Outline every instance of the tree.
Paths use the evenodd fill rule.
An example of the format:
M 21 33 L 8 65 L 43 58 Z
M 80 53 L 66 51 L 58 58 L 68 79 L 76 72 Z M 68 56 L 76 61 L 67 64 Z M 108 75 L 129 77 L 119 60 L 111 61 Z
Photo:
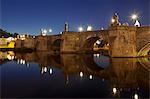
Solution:
M 18 37 L 16 36 L 20 34 L 17 33 L 11 34 L 12 33 L 5 31 L 7 30 L 0 29 L 0 38 L 2 38 L 2 36 L 6 38 L 11 37 Z

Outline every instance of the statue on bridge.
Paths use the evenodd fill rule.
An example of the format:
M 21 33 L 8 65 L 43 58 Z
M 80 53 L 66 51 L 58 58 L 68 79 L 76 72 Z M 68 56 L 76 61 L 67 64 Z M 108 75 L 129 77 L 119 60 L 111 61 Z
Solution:
M 69 26 L 67 22 L 65 24 L 64 31 L 67 32 L 69 31 Z
M 115 13 L 111 20 L 111 26 L 115 26 L 120 25 L 119 21 L 119 17 L 117 13 Z

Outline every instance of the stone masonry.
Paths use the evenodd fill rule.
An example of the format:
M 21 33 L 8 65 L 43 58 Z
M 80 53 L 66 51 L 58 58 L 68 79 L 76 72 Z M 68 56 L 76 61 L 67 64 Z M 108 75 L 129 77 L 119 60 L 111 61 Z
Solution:
M 110 48 L 109 49 L 109 56 L 112 57 L 133 57 L 146 56 L 150 50 L 150 26 L 144 26 L 140 27 L 132 26 L 116 25 L 118 26 L 110 26 L 108 29 L 104 30 L 93 31 L 77 32 L 65 31 L 61 34 L 60 35 L 42 36 L 37 36 L 36 38 L 32 38 L 24 40 L 25 41 L 17 40 L 16 43 L 16 48 L 21 48 L 23 47 L 35 49 L 38 51 L 49 51 L 57 49 L 61 49 L 59 51 L 62 53 L 84 53 L 85 51 L 89 51 L 89 52 L 93 50 L 93 45 L 97 40 L 102 39 L 109 44 Z

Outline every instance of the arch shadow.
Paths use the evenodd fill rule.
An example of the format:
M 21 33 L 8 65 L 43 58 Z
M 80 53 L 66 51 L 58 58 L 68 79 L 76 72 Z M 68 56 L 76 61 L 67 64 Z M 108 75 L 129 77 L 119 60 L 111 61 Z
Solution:
M 100 71 L 104 69 L 105 68 L 103 68 L 97 64 L 96 63 L 94 60 L 94 55 L 92 54 L 85 54 L 87 55 L 82 55 L 82 59 L 85 66 L 92 70 L 96 71 Z
M 98 44 L 99 49 L 100 48 L 104 47 L 105 44 L 109 44 L 108 43 L 105 39 L 98 37 L 91 37 L 89 38 L 84 41 L 81 49 L 84 51 L 90 52 L 94 51 L 94 43 L 95 45 L 96 41 L 101 40 L 100 44 Z
M 53 51 L 57 51 L 60 52 L 63 41 L 62 39 L 59 39 L 55 40 L 52 44 L 52 49 Z

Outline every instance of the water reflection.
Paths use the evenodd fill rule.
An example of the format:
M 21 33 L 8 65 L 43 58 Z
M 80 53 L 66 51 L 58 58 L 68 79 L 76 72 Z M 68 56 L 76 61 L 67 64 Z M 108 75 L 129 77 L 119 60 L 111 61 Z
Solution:
M 135 94 L 134 97 L 134 99 L 138 99 L 138 94 Z
M 1 52 L 0 50 L 0 64 L 2 64 L 8 61 L 16 59 L 15 58 L 15 53 L 13 51 Z
M 91 81 L 97 81 L 97 79 L 101 80 L 104 83 L 109 83 L 110 88 L 109 86 L 106 90 L 110 90 L 110 94 L 106 94 L 109 95 L 104 97 L 133 97 L 137 99 L 139 98 L 138 93 L 134 93 L 139 91 L 142 90 L 142 97 L 148 97 L 149 89 L 149 74 L 150 64 L 149 66 L 150 61 L 148 61 L 148 58 L 141 59 L 135 58 L 111 58 L 97 54 L 78 55 L 76 54 L 66 54 L 52 55 L 51 53 L 45 52 L 34 52 L 32 53 L 28 53 L 24 54 L 18 53 L 14 54 L 15 56 L 15 60 L 16 64 L 20 64 L 29 68 L 29 69 L 33 67 L 32 63 L 38 63 L 39 65 L 40 70 L 38 72 L 42 75 L 50 75 L 57 76 L 55 75 L 57 71 L 57 70 L 61 70 L 61 73 L 63 73 L 65 81 L 64 81 L 67 85 L 73 83 L 71 84 L 75 83 L 71 81 L 73 75 L 78 75 L 76 76 L 83 79 L 79 79 L 81 80 L 88 79 Z M 87 93 L 84 97 L 89 96 Z M 67 89 L 64 88 L 65 91 L 68 92 Z M 96 97 L 102 97 L 100 96 L 93 96 Z M 62 96 L 66 97 L 68 96 L 62 95 Z M 129 95 L 126 94 L 128 91 Z M 100 90 L 104 90 L 102 89 L 97 89 Z M 5 94 L 4 97 L 6 97 Z M 95 91 L 97 90 L 96 88 Z M 51 96 L 54 97 L 56 96 Z M 81 96 L 76 96 L 79 97 Z
M 117 89 L 115 88 L 113 88 L 113 94 L 116 94 L 117 93 Z

